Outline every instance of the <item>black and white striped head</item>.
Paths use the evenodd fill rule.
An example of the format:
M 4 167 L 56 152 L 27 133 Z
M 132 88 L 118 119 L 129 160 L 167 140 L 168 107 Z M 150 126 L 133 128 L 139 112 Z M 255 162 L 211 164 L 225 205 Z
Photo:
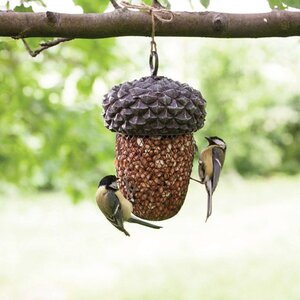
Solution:
M 98 185 L 99 186 L 97 187 L 104 186 L 108 189 L 118 190 L 118 186 L 117 182 L 118 178 L 114 175 L 109 175 L 104 177 L 100 180 L 100 181 Z
M 226 144 L 223 139 L 220 138 L 216 136 L 211 136 L 213 137 L 205 137 L 209 143 L 209 145 L 216 145 L 220 147 L 225 150 L 226 150 L 226 146 L 227 148 Z

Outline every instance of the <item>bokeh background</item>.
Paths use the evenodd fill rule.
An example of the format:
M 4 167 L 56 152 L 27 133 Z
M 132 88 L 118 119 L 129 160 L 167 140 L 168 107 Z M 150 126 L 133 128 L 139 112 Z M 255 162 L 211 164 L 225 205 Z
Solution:
M 206 224 L 206 193 L 204 187 L 192 182 L 183 208 L 174 218 L 161 222 L 164 228 L 158 231 L 130 224 L 126 227 L 131 234 L 130 238 L 125 237 L 105 220 L 95 205 L 94 196 L 99 178 L 114 171 L 114 134 L 105 129 L 101 115 L 101 103 L 104 94 L 114 85 L 149 75 L 148 59 L 150 38 L 123 37 L 115 39 L 95 40 L 75 40 L 50 49 L 33 59 L 26 51 L 21 41 L 0 37 L 0 246 L 0 299 L 215 299 L 222 300 L 233 299 L 295 300 L 300 298 L 300 174 L 300 38 L 243 39 L 157 38 L 160 65 L 159 74 L 188 84 L 201 91 L 207 102 L 207 117 L 205 127 L 194 135 L 199 147 L 205 147 L 205 135 L 219 135 L 228 143 L 228 151 L 223 174 L 214 196 L 213 215 Z M 100 12 L 111 8 L 106 1 L 61 1 L 27 1 L 0 1 L 0 9 L 10 8 L 20 10 L 75 12 Z M 271 10 L 267 1 L 230 1 L 212 0 L 208 10 L 238 12 L 258 12 Z M 198 1 L 170 1 L 173 10 L 205 10 Z M 29 39 L 30 46 L 35 49 L 42 39 Z M 196 178 L 196 160 L 193 173 Z

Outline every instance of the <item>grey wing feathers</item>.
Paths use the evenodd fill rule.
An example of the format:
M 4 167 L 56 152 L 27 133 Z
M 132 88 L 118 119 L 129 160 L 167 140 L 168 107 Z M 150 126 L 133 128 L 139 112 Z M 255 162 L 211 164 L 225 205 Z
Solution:
M 224 153 L 222 149 L 216 147 L 212 150 L 213 152 L 213 169 L 212 188 L 212 193 L 214 192 L 218 183 L 220 175 L 224 160 Z
M 109 190 L 107 193 L 107 202 L 109 205 L 111 213 L 112 211 L 112 216 L 116 214 L 120 209 L 121 211 L 121 207 L 119 199 L 117 197 L 114 192 Z
M 110 206 L 112 213 L 111 215 L 106 215 L 106 217 L 111 223 L 113 225 L 118 229 L 123 232 L 125 233 L 125 235 L 129 236 L 129 234 L 125 229 L 123 225 L 123 216 L 120 203 L 118 198 L 117 197 L 114 192 L 110 191 L 109 190 L 107 196 L 109 201 L 108 202 Z

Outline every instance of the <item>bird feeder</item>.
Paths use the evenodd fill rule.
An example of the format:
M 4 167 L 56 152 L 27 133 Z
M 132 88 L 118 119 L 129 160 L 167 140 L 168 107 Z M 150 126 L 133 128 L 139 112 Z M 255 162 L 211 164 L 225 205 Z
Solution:
M 116 132 L 116 156 L 115 160 L 116 174 L 120 181 L 120 189 L 124 196 L 133 203 L 133 213 L 140 218 L 157 221 L 170 218 L 177 214 L 185 199 L 192 169 L 195 147 L 192 133 L 203 127 L 205 119 L 205 101 L 200 92 L 187 85 L 162 76 L 157 76 L 158 58 L 156 51 L 151 50 L 149 61 L 152 75 L 118 85 L 114 87 L 104 96 L 103 105 L 103 115 L 106 127 L 113 132 Z

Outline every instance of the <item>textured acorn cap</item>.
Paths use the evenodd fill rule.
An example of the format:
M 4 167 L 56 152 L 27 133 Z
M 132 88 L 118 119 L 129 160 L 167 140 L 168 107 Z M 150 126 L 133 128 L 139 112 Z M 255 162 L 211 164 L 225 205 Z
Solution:
M 112 90 L 104 96 L 103 105 L 104 110 L 103 115 L 105 121 L 105 125 L 110 131 L 121 133 L 132 136 L 180 135 L 193 132 L 203 127 L 206 113 L 205 108 L 206 101 L 203 98 L 200 92 L 187 85 L 162 76 L 151 76 L 149 77 L 142 77 L 141 79 L 123 83 L 112 88 Z

